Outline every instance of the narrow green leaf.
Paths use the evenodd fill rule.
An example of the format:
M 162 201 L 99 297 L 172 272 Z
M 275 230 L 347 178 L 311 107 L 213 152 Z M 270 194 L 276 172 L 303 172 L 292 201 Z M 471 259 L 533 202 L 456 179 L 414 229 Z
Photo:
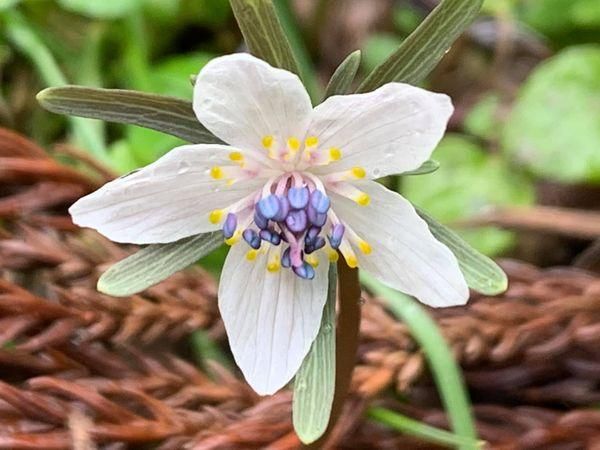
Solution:
M 342 95 L 350 93 L 351 85 L 354 80 L 360 64 L 361 58 L 361 54 L 360 50 L 356 50 L 345 58 L 335 71 L 330 80 L 327 86 L 324 98 L 327 98 L 334 95 Z
M 233 11 L 241 31 L 251 53 L 276 67 L 282 68 L 297 74 L 301 74 L 298 65 L 287 37 L 282 27 L 273 4 L 272 0 L 230 0 Z
M 203 370 L 213 376 L 210 362 L 214 362 L 213 361 L 226 368 L 232 368 L 233 364 L 232 361 L 219 346 L 217 342 L 212 338 L 207 330 L 203 329 L 198 329 L 193 332 L 190 338 L 190 342 L 196 362 Z
M 417 85 L 434 68 L 458 37 L 476 17 L 484 0 L 443 0 L 389 58 L 372 71 L 359 87 L 358 92 L 369 92 L 389 82 L 403 82 Z
M 2 14 L 1 21 L 7 36 L 17 49 L 27 56 L 32 62 L 46 85 L 54 86 L 67 84 L 67 80 L 51 52 L 22 15 L 15 10 L 7 10 Z M 106 162 L 107 158 L 105 143 L 99 128 L 89 121 L 78 118 L 69 118 L 73 134 L 78 144 L 100 159 Z
M 49 88 L 38 93 L 37 98 L 42 106 L 52 112 L 136 125 L 167 133 L 193 143 L 221 143 L 221 141 L 209 132 L 196 118 L 190 102 L 176 98 L 126 90 L 92 88 L 76 86 L 62 86 L 64 87 Z
M 175 242 L 166 244 L 156 244 L 150 245 L 110 267 L 99 279 L 97 289 L 106 294 L 119 297 L 131 295 L 139 292 L 162 281 L 174 273 L 192 264 L 221 245 L 223 241 L 222 232 L 218 231 L 185 238 Z
M 332 264 L 329 271 L 329 290 L 320 328 L 317 336 L 299 371 L 295 376 L 293 402 L 293 422 L 295 431 L 302 442 L 308 445 L 321 437 L 326 430 L 328 425 L 335 391 L 335 373 L 336 369 L 335 354 L 335 326 L 336 312 L 335 308 L 337 285 L 336 266 Z
M 401 175 L 404 176 L 419 175 L 428 174 L 434 172 L 438 169 L 440 165 L 437 161 L 433 160 L 429 160 L 424 162 L 420 167 L 412 171 L 402 173 Z
M 461 373 L 452 353 L 435 322 L 419 302 L 408 296 L 393 290 L 381 284 L 370 275 L 361 270 L 361 282 L 377 296 L 386 301 L 389 308 L 408 328 L 412 336 L 422 349 L 428 362 L 445 408 L 449 416 L 453 431 L 462 438 L 475 442 L 477 438 L 470 403 Z M 466 450 L 473 450 L 472 446 L 462 444 L 458 448 Z
M 452 447 L 462 446 L 469 448 L 484 448 L 484 442 L 458 436 L 445 430 L 433 427 L 393 411 L 379 407 L 372 407 L 367 412 L 368 417 L 380 423 L 388 426 L 404 434 L 410 435 L 432 443 Z
M 496 295 L 505 291 L 508 286 L 508 280 L 506 275 L 502 269 L 492 260 L 474 249 L 455 233 L 448 228 L 438 222 L 420 209 L 416 208 L 419 215 L 424 219 L 435 238 L 444 244 L 451 250 L 458 260 L 459 265 L 468 285 L 474 290 L 486 295 Z

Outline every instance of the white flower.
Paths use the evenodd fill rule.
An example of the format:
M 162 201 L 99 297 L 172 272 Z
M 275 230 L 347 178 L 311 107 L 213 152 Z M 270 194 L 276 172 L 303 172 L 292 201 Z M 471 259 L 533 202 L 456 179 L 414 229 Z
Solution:
M 339 249 L 349 266 L 362 268 L 389 286 L 416 297 L 422 302 L 436 307 L 465 304 L 469 292 L 454 255 L 435 238 L 407 200 L 372 180 L 384 176 L 414 170 L 427 160 L 442 136 L 453 109 L 449 97 L 400 83 L 390 83 L 371 93 L 331 97 L 314 109 L 299 77 L 244 53 L 212 59 L 200 72 L 195 85 L 194 110 L 200 122 L 228 145 L 188 145 L 177 148 L 144 169 L 113 181 L 74 204 L 70 210 L 76 224 L 94 228 L 114 241 L 139 244 L 164 243 L 221 228 L 231 247 L 224 266 L 219 289 L 219 305 L 234 357 L 250 385 L 260 394 L 271 394 L 286 384 L 296 373 L 317 334 L 327 293 L 328 261 L 336 261 Z

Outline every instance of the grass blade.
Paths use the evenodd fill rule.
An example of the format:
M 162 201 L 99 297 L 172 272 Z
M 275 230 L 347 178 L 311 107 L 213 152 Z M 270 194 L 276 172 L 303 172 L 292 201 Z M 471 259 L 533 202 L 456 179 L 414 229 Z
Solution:
M 387 409 L 379 407 L 372 407 L 367 412 L 368 417 L 380 423 L 388 426 L 402 433 L 416 437 L 429 442 L 450 447 L 479 448 L 483 448 L 485 442 L 465 438 L 454 434 L 442 429 L 436 428 L 408 417 Z
M 474 249 L 454 232 L 438 222 L 422 210 L 416 207 L 416 209 L 419 215 L 424 219 L 435 238 L 441 242 L 449 248 L 457 258 L 459 265 L 469 287 L 485 295 L 496 295 L 505 291 L 508 286 L 508 280 L 506 275 L 502 269 L 491 259 Z
M 293 401 L 293 422 L 295 431 L 302 442 L 306 444 L 312 443 L 321 437 L 326 430 L 329 422 L 335 390 L 336 351 L 335 336 L 335 324 L 336 314 L 335 309 L 337 285 L 336 266 L 332 264 L 329 271 L 329 289 L 327 301 L 324 310 L 320 330 L 311 348 L 295 378 Z
M 298 65 L 287 37 L 278 18 L 276 10 L 271 0 L 229 0 L 241 31 L 251 53 L 276 67 L 282 68 L 297 74 L 301 74 Z
M 16 47 L 31 60 L 46 85 L 52 86 L 67 85 L 67 80 L 53 56 L 38 35 L 34 32 L 21 14 L 14 10 L 8 10 L 3 13 L 2 21 L 6 34 Z M 105 163 L 108 159 L 102 131 L 90 121 L 79 118 L 70 117 L 69 120 L 76 142 Z
M 437 64 L 458 37 L 476 17 L 484 0 L 443 0 L 389 58 L 372 71 L 359 87 L 358 92 L 369 92 L 387 83 L 395 81 L 416 84 L 422 81 Z
M 356 50 L 345 58 L 335 71 L 328 84 L 324 98 L 327 98 L 334 95 L 342 95 L 350 93 L 351 85 L 354 80 L 360 64 L 361 58 L 361 54 L 360 50 Z
M 64 86 L 46 89 L 37 94 L 37 98 L 41 105 L 48 110 L 57 113 L 91 118 L 136 125 L 167 133 L 193 143 L 222 143 L 196 119 L 190 102 L 176 98 L 126 90 L 93 88 L 76 86 Z
M 454 432 L 462 438 L 475 442 L 477 438 L 470 403 L 459 367 L 453 357 L 452 353 L 435 322 L 421 305 L 415 299 L 384 286 L 367 273 L 361 271 L 361 282 L 377 296 L 387 301 L 387 305 L 393 314 L 397 316 L 408 328 L 415 341 L 420 345 L 427 360 L 439 391 L 440 395 Z M 459 445 L 460 449 L 472 449 L 473 447 L 466 445 Z
M 185 238 L 169 244 L 158 244 L 150 245 L 110 267 L 99 279 L 97 289 L 106 294 L 119 297 L 131 295 L 139 292 L 162 281 L 174 273 L 183 269 L 197 261 L 220 246 L 223 241 L 222 233 L 218 231 Z

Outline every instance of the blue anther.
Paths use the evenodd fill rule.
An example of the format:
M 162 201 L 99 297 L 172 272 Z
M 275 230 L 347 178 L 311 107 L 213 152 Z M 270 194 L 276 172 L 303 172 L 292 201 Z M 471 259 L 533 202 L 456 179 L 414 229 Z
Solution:
M 227 239 L 231 238 L 234 234 L 237 227 L 237 216 L 233 213 L 228 213 L 228 214 L 224 222 L 223 228 L 222 229 L 225 239 Z
M 270 242 L 273 234 L 270 230 L 266 229 L 261 229 L 258 234 L 261 239 L 265 241 Z
M 257 203 L 257 210 L 267 219 L 271 219 L 277 215 L 280 208 L 280 204 L 278 198 L 274 195 L 270 195 L 263 198 Z
M 303 210 L 291 210 L 285 220 L 286 225 L 292 232 L 297 233 L 303 232 L 306 228 L 308 224 L 306 212 Z
M 308 218 L 311 223 L 312 224 L 317 227 L 321 227 L 326 224 L 327 218 L 327 214 L 325 213 L 319 213 L 311 206 L 313 205 L 309 205 L 306 210 Z
M 287 268 L 291 267 L 290 248 L 288 247 L 283 253 L 281 259 L 281 263 L 282 267 Z
M 337 224 L 332 227 L 331 233 L 328 237 L 330 244 L 333 249 L 338 249 L 340 245 L 344 235 L 345 230 L 345 226 L 341 224 Z
M 245 241 L 254 249 L 259 249 L 261 245 L 261 239 L 257 233 L 254 230 L 250 229 L 245 229 L 242 235 Z
M 305 186 L 300 188 L 290 188 L 288 192 L 287 197 L 292 208 L 297 209 L 303 209 L 307 206 L 309 199 L 310 194 L 308 189 Z
M 262 215 L 258 209 L 255 209 L 254 216 L 254 222 L 260 229 L 264 229 L 268 228 L 268 219 L 267 219 Z
M 290 210 L 290 206 L 289 202 L 287 198 L 283 196 L 278 196 L 276 197 L 279 203 L 279 209 L 278 213 L 271 219 L 277 222 L 281 222 L 284 221 L 288 214 Z
M 324 238 L 320 236 L 318 236 L 310 243 L 305 245 L 304 250 L 306 254 L 310 254 L 320 249 L 325 246 L 326 242 Z
M 294 273 L 301 278 L 309 280 L 312 280 L 315 276 L 315 272 L 313 267 L 309 264 L 305 262 L 302 266 L 296 267 L 293 268 Z
M 305 244 L 310 245 L 319 234 L 321 232 L 321 228 L 319 227 L 311 226 L 308 230 L 305 237 Z
M 310 202 L 311 206 L 315 209 L 317 213 L 323 214 L 327 212 L 330 206 L 330 200 L 322 191 L 316 190 L 311 193 L 310 198 Z
M 271 244 L 275 245 L 275 246 L 279 245 L 281 241 L 281 237 L 279 233 L 273 232 L 271 236 L 271 241 L 270 239 Z

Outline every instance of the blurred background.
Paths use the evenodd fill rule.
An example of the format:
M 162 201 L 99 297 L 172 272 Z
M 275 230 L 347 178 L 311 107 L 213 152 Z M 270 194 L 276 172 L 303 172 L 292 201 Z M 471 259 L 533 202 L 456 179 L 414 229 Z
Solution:
M 459 228 L 462 235 L 479 250 L 490 256 L 513 255 L 543 266 L 575 262 L 586 267 L 596 264 L 596 250 L 585 252 L 598 228 L 598 219 L 553 209 L 531 208 L 526 213 L 514 208 L 538 205 L 584 209 L 599 207 L 600 193 L 600 3 L 596 0 L 486 0 L 480 17 L 458 41 L 426 82 L 426 88 L 450 94 L 457 108 L 447 136 L 433 155 L 442 165 L 436 174 L 402 180 L 401 192 L 443 222 Z M 190 77 L 214 56 L 245 50 L 227 0 L 104 0 L 97 3 L 83 0 L 0 0 L 0 15 L 3 25 L 0 35 L 0 124 L 17 130 L 46 146 L 65 140 L 71 131 L 65 118 L 41 110 L 34 96 L 43 87 L 65 83 L 140 90 L 191 99 Z M 300 0 L 275 2 L 292 40 L 314 99 L 318 97 L 331 74 L 346 55 L 357 48 L 363 51 L 361 77 L 384 60 L 437 4 L 435 0 Z M 92 121 L 92 142 L 110 167 L 121 173 L 148 164 L 179 143 L 176 138 L 140 128 Z

